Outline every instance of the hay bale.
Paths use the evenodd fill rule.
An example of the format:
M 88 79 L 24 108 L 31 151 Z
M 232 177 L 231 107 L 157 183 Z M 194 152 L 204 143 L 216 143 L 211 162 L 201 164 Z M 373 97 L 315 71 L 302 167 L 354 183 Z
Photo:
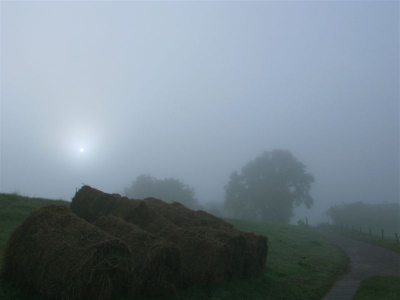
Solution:
M 130 284 L 135 281 L 132 276 L 133 272 L 132 255 L 127 245 L 122 241 L 107 234 L 98 228 L 88 223 L 71 213 L 68 207 L 60 205 L 48 205 L 32 212 L 14 229 L 6 246 L 1 274 L 3 280 L 11 282 L 20 287 L 24 287 L 40 294 L 45 298 L 52 299 L 109 299 L 113 293 L 127 291 Z
M 161 236 L 177 246 L 182 254 L 183 272 L 187 278 L 184 284 L 205 284 L 221 282 L 222 278 L 228 279 L 251 275 L 261 274 L 265 268 L 268 246 L 266 237 L 242 232 L 233 228 L 231 224 L 204 211 L 193 211 L 176 202 L 170 204 L 154 198 L 147 198 L 143 200 L 130 199 L 116 195 L 110 195 L 94 189 L 84 186 L 77 194 L 74 199 L 79 206 L 77 214 L 92 221 L 102 216 L 111 215 L 120 217 L 126 221 L 135 225 L 148 232 Z M 222 256 L 221 261 L 215 259 Z M 182 234 L 183 240 L 178 236 Z M 203 256 L 210 254 L 209 258 Z
M 268 250 L 268 242 L 267 237 L 261 235 L 257 235 L 253 233 L 243 233 L 247 243 L 246 246 L 244 259 L 243 270 L 243 276 L 253 275 L 257 275 L 262 274 L 265 270 L 266 266 L 266 262 Z
M 174 202 L 170 204 L 158 199 L 149 197 L 143 200 L 149 208 L 149 209 L 153 210 L 163 217 L 177 226 L 183 228 L 189 228 L 194 227 L 207 226 L 215 228 L 232 228 L 233 225 L 204 211 L 200 210 L 196 211 L 189 209 L 180 203 Z
M 126 197 L 122 197 L 120 196 L 116 201 L 113 206 L 109 213 L 109 215 L 111 215 L 119 217 L 123 219 L 125 219 L 130 215 L 131 211 L 135 209 L 142 202 L 141 200 L 129 199 Z
M 127 244 L 133 255 L 136 277 L 140 279 L 141 293 L 148 294 L 156 294 L 166 292 L 171 292 L 175 291 L 175 285 L 181 281 L 181 253 L 177 247 L 163 239 L 155 235 L 143 230 L 137 226 L 124 221 L 120 218 L 111 216 L 102 217 L 93 224 L 111 235 L 119 238 Z
M 227 265 L 225 277 L 229 279 L 262 274 L 265 270 L 266 262 L 268 251 L 268 239 L 264 236 L 258 235 L 251 233 L 243 232 L 233 228 L 228 228 L 218 229 L 206 227 L 199 227 L 194 229 L 198 234 L 207 237 L 212 238 L 222 243 L 226 244 L 229 250 L 227 256 Z
M 139 205 L 137 205 L 134 209 L 133 208 L 124 220 L 128 222 L 134 224 L 138 226 L 142 229 L 155 234 L 167 228 L 173 229 L 178 227 L 177 226 L 165 218 L 143 201 L 142 200 Z
M 226 259 L 225 278 L 228 279 L 238 278 L 243 276 L 244 265 L 246 249 L 247 245 L 247 241 L 243 234 L 239 232 L 213 229 L 215 228 L 200 227 L 195 229 L 196 233 L 203 236 L 210 237 L 218 241 L 227 245 L 228 250 Z
M 108 194 L 86 185 L 77 192 L 73 198 L 70 206 L 72 211 L 73 212 L 80 217 L 91 223 L 95 222 L 99 218 L 103 216 L 112 215 L 124 218 L 129 214 L 131 210 L 135 208 L 141 201 L 126 198 L 118 194 Z
M 116 201 L 119 197 L 116 195 L 106 194 L 89 186 L 85 185 L 76 193 L 72 200 L 70 207 L 75 214 L 89 222 L 93 222 L 103 215 L 108 215 L 114 206 Z
M 159 236 L 174 244 L 180 249 L 182 256 L 182 270 L 183 280 L 180 286 L 199 285 L 206 285 L 224 282 L 225 276 L 227 263 L 228 249 L 226 244 L 221 243 L 216 240 L 197 233 L 191 230 L 180 228 L 178 227 L 174 228 L 168 227 L 158 233 Z

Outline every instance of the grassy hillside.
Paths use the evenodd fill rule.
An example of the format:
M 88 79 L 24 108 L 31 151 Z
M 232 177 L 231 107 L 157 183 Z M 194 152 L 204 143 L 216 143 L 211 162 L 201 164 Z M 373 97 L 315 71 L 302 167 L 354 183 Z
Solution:
M 347 265 L 347 259 L 340 251 L 321 238 L 312 228 L 261 223 L 254 223 L 236 220 L 226 220 L 241 230 L 248 231 L 268 236 L 269 242 L 269 251 L 266 272 L 260 276 L 241 279 L 215 286 L 201 287 L 194 287 L 183 290 L 178 290 L 175 295 L 171 295 L 164 299 L 191 299 L 195 300 L 208 299 L 285 299 L 321 299 L 327 292 L 337 278 L 343 271 Z M 29 212 L 46 204 L 55 202 L 55 200 L 22 197 L 17 195 L 0 194 L 0 244 L 1 256 L 8 238 L 13 229 Z M 0 282 L 0 299 L 40 299 L 39 296 L 26 293 L 8 284 Z M 128 299 L 120 296 L 115 299 Z
M 351 229 L 341 228 L 337 226 L 332 226 L 330 227 L 334 229 L 341 234 L 347 237 L 378 246 L 397 253 L 400 253 L 400 245 L 397 241 L 397 240 L 393 238 L 394 234 L 393 232 L 392 237 L 390 237 L 386 236 L 384 240 L 379 236 L 375 235 L 371 235 L 371 236 L 367 233 L 356 231 L 352 231 Z

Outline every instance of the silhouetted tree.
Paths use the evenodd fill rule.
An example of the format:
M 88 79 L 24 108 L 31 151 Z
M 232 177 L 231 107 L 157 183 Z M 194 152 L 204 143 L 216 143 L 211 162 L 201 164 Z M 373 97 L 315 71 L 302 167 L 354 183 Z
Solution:
M 135 181 L 133 181 L 130 187 L 125 189 L 125 193 L 129 198 L 143 199 L 148 197 L 152 197 L 157 198 L 170 203 L 175 202 L 179 202 L 189 208 L 193 209 L 197 208 L 197 201 L 194 188 L 181 182 L 180 180 L 172 178 L 166 178 L 163 180 L 157 179 L 149 175 L 143 175 L 138 176 Z
M 288 223 L 293 215 L 294 206 L 298 206 L 303 203 L 309 208 L 313 205 L 313 199 L 309 193 L 311 185 L 314 181 L 314 177 L 305 171 L 306 167 L 293 156 L 289 151 L 281 150 L 272 150 L 274 151 L 264 153 L 243 167 L 240 174 L 236 171 L 231 174 L 228 185 L 225 187 L 226 191 L 225 196 L 225 208 L 235 217 L 244 219 L 270 221 L 284 223 Z

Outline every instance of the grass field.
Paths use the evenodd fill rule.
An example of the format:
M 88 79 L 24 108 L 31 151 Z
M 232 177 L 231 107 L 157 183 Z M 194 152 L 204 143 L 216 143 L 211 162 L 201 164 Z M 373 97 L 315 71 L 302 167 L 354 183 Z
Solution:
M 170 295 L 162 299 L 196 300 L 209 299 L 238 299 L 289 299 L 321 299 L 328 291 L 338 276 L 344 272 L 348 263 L 347 259 L 342 252 L 320 237 L 314 229 L 305 227 L 248 222 L 228 219 L 238 229 L 264 235 L 269 239 L 269 251 L 266 272 L 260 276 L 237 280 L 214 286 L 198 287 L 178 290 L 175 295 Z M 0 194 L 0 248 L 2 261 L 3 251 L 8 238 L 13 229 L 29 212 L 46 204 L 55 202 L 54 200 L 29 198 L 16 195 Z M 11 285 L 0 281 L 0 299 L 41 299 L 38 295 L 34 295 L 15 288 Z M 114 299 L 129 299 L 118 296 Z M 160 299 L 158 296 L 152 299 Z
M 354 295 L 353 300 L 396 300 L 400 299 L 400 277 L 388 276 L 375 276 L 363 281 L 355 296 Z
M 397 241 L 396 239 L 387 237 L 384 239 L 378 236 L 374 235 L 370 235 L 366 233 L 361 233 L 358 231 L 352 231 L 351 229 L 347 229 L 335 226 L 330 226 L 339 232 L 340 233 L 348 237 L 368 243 L 376 245 L 397 253 L 400 253 L 400 245 Z

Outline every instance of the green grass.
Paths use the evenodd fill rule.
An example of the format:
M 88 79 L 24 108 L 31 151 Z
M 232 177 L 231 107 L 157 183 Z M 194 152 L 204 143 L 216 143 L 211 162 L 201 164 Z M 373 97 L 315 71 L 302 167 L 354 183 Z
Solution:
M 269 251 L 266 271 L 262 275 L 233 281 L 218 285 L 203 287 L 194 287 L 178 290 L 176 294 L 163 297 L 163 299 L 190 300 L 211 300 L 224 299 L 228 300 L 258 299 L 262 300 L 273 299 L 321 299 L 328 291 L 338 276 L 342 274 L 348 263 L 347 259 L 343 253 L 319 236 L 317 232 L 311 228 L 287 225 L 281 225 L 262 223 L 255 223 L 230 219 L 226 221 L 233 223 L 238 229 L 264 235 L 269 239 Z M 3 249 L 12 230 L 31 210 L 54 201 L 43 199 L 28 198 L 14 195 L 4 195 L 0 196 L 0 209 L 2 216 L 0 223 L 0 245 Z M 0 281 L 0 299 L 42 299 L 37 295 L 27 293 L 15 288 L 11 285 Z M 129 299 L 125 297 L 115 297 L 115 299 Z M 159 297 L 140 299 L 160 299 Z
M 368 278 L 361 283 L 360 287 L 353 298 L 353 300 L 383 300 L 381 299 L 390 300 L 396 300 L 400 299 L 400 277 L 390 276 L 376 276 Z
M 398 253 L 400 253 L 400 244 L 395 239 L 389 238 L 382 239 L 382 238 L 374 235 L 370 235 L 366 233 L 361 233 L 358 231 L 352 231 L 351 229 L 347 229 L 334 226 L 330 226 L 340 233 L 348 237 L 361 241 L 375 245 L 389 250 Z
M 30 198 L 26 197 L 16 194 L 0 194 L 0 255 L 2 256 L 6 243 L 12 231 L 20 221 L 28 215 L 31 211 L 40 207 L 47 204 L 54 203 L 60 203 L 64 204 L 69 205 L 69 202 L 60 200 L 55 200 L 39 198 Z M 1 267 L 2 260 L 1 258 L 0 263 Z

